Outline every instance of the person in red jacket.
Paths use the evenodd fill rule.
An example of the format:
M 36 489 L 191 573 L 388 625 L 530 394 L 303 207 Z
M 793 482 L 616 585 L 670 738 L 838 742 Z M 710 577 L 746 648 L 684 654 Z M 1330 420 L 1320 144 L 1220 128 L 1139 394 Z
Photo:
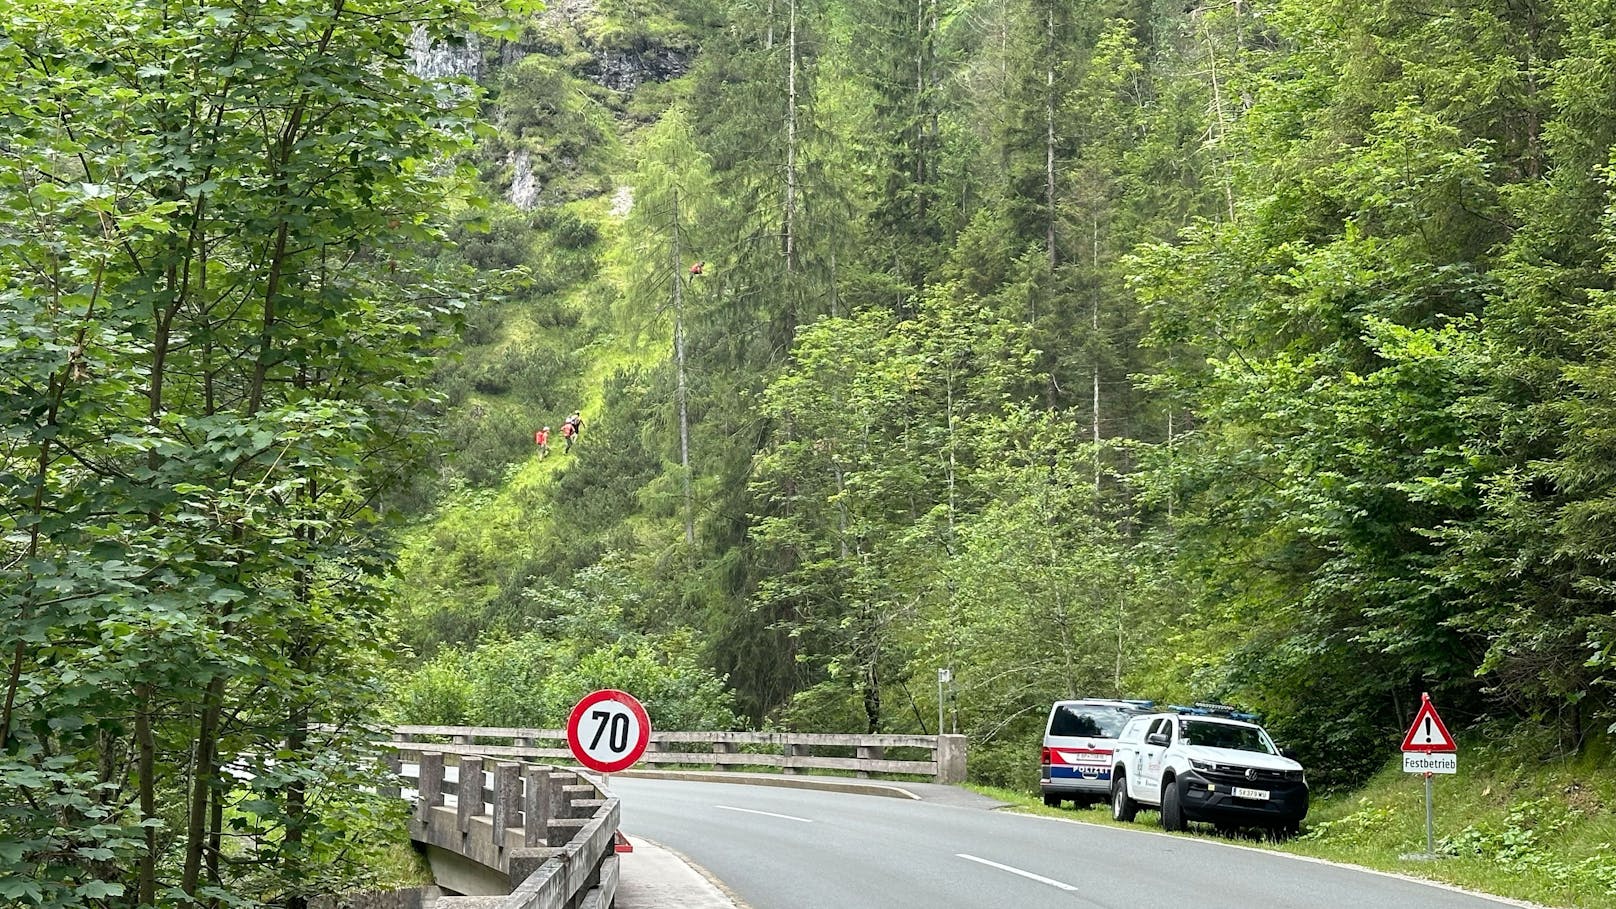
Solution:
M 545 456 L 549 453 L 548 442 L 550 431 L 550 427 L 546 426 L 535 433 L 534 440 L 541 457 Z
M 569 452 L 581 433 L 582 420 L 579 412 L 575 411 L 564 422 L 561 431 L 566 444 L 565 452 Z

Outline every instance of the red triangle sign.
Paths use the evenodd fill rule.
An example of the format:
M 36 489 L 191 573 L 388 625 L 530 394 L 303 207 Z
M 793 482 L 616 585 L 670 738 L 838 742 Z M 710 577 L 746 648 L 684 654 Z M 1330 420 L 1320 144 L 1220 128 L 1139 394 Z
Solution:
M 1401 750 L 1405 752 L 1424 753 L 1451 753 L 1457 750 L 1456 742 L 1437 713 L 1427 693 L 1422 695 L 1422 702 L 1413 722 L 1404 739 Z

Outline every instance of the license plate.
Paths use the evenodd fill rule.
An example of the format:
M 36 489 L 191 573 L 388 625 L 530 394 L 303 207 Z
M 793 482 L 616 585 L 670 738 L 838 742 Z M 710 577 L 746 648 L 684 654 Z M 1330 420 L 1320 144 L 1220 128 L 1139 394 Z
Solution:
M 1258 790 L 1239 787 L 1232 787 L 1232 793 L 1235 797 L 1258 800 L 1268 800 L 1270 796 L 1270 792 L 1266 790 Z

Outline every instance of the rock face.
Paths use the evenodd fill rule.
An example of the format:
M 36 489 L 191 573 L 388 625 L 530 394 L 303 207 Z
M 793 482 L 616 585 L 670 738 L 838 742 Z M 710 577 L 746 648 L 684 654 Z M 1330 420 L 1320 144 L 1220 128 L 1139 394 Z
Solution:
M 513 175 L 507 198 L 514 206 L 524 211 L 531 211 L 536 207 L 538 199 L 538 183 L 532 168 L 530 154 L 525 150 L 517 150 L 510 153 L 507 158 L 507 163 L 512 169 Z
M 477 80 L 482 74 L 482 56 L 480 42 L 476 34 L 468 34 L 463 41 L 452 44 L 433 41 L 425 29 L 417 26 L 413 31 L 407 47 L 411 62 L 410 70 L 413 75 L 428 79 L 437 79 L 467 76 Z
M 624 218 L 631 212 L 634 200 L 633 188 L 625 185 L 617 188 L 613 195 L 610 209 L 610 213 L 613 217 Z
M 654 46 L 632 51 L 604 49 L 597 50 L 591 63 L 584 68 L 583 74 L 595 83 L 618 92 L 631 92 L 644 82 L 663 82 L 679 77 L 689 70 L 691 60 L 686 52 L 667 47 Z

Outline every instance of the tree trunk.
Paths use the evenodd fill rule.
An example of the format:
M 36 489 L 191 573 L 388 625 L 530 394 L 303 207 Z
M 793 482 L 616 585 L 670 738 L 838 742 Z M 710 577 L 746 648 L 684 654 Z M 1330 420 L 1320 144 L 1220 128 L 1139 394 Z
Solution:
M 1094 277 L 1093 301 L 1091 317 L 1092 341 L 1094 353 L 1094 361 L 1092 373 L 1092 406 L 1091 421 L 1092 441 L 1094 448 L 1094 483 L 1097 497 L 1100 491 L 1102 475 L 1101 440 L 1101 396 L 1100 365 L 1101 350 L 1100 337 L 1100 295 L 1099 286 L 1100 272 L 1099 223 L 1096 215 L 1093 224 L 1093 255 Z
M 1053 271 L 1059 264 L 1056 243 L 1056 180 L 1055 157 L 1055 45 L 1054 6 L 1051 2 L 1046 8 L 1046 95 L 1045 99 L 1046 129 L 1046 180 L 1045 184 L 1046 208 L 1046 251 L 1049 268 Z
M 674 339 L 677 379 L 677 399 L 680 440 L 680 457 L 684 502 L 684 518 L 685 540 L 688 547 L 695 544 L 692 479 L 689 452 L 689 430 L 682 300 L 683 277 L 681 273 L 680 232 L 678 197 L 675 191 L 672 201 L 672 215 L 671 270 L 674 316 Z
M 287 855 L 295 855 L 300 851 L 307 822 L 307 790 L 305 781 L 297 780 L 287 786 L 285 804 L 287 823 L 284 839 Z M 289 728 L 285 746 L 294 755 L 303 756 L 307 747 L 308 718 L 306 708 L 298 704 L 289 711 Z M 300 893 L 293 892 L 285 899 L 285 909 L 307 909 L 307 898 Z M 290 881 L 299 881 L 304 879 L 303 869 L 295 866 L 282 868 Z
M 156 762 L 155 745 L 151 724 L 153 705 L 153 693 L 149 685 L 140 685 L 136 691 L 135 735 L 137 750 L 136 775 L 140 816 L 143 821 L 155 819 L 155 774 Z M 143 829 L 145 850 L 140 859 L 137 874 L 136 899 L 141 906 L 155 905 L 156 879 L 156 863 L 158 846 L 157 827 L 147 824 Z
M 222 711 L 225 682 L 223 676 L 217 676 L 208 683 L 195 746 L 191 777 L 191 790 L 182 881 L 182 892 L 194 897 L 200 883 L 204 857 L 209 839 L 208 821 L 213 813 L 210 809 L 217 772 L 217 742 Z
M 787 132 L 786 189 L 784 220 L 784 248 L 785 270 L 788 275 L 794 272 L 796 259 L 797 154 L 797 68 L 798 64 L 797 23 L 797 0 L 789 0 L 787 108 L 786 128 Z
M 1215 46 L 1209 33 L 1203 31 L 1208 54 L 1210 76 L 1215 117 L 1214 124 L 1218 130 L 1219 156 L 1223 164 L 1223 182 L 1228 216 L 1231 222 L 1236 219 L 1232 167 L 1228 159 L 1226 113 L 1223 106 Z

